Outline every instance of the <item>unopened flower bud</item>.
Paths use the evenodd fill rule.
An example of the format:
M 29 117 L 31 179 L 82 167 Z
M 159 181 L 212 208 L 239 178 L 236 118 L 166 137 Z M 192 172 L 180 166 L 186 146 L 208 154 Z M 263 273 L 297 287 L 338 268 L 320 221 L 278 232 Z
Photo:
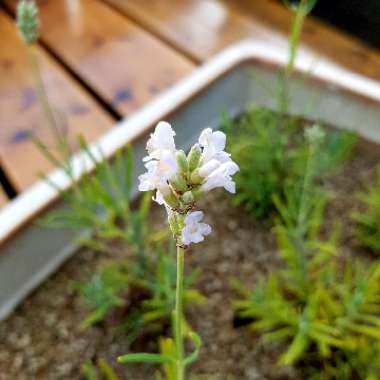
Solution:
M 195 171 L 193 171 L 190 177 L 190 182 L 194 185 L 198 185 L 202 183 L 203 181 L 203 177 L 200 176 L 199 171 L 197 168 Z
M 188 155 L 188 161 L 189 171 L 192 172 L 198 167 L 201 159 L 201 156 L 202 152 L 199 144 L 197 142 L 191 149 Z
M 176 153 L 176 158 L 180 173 L 185 176 L 187 175 L 189 169 L 186 155 L 183 150 L 178 150 Z
M 34 1 L 35 0 L 23 0 L 18 4 L 17 13 L 17 25 L 19 29 L 21 36 L 25 43 L 29 45 L 34 43 L 38 38 L 39 22 L 38 13 L 38 9 Z
M 168 184 L 164 184 L 159 187 L 159 189 L 158 189 L 162 196 L 166 204 L 175 209 L 175 208 L 179 207 L 179 201 Z
M 197 188 L 192 190 L 192 194 L 194 201 L 196 201 L 201 198 L 204 194 L 204 192 L 201 188 Z
M 319 145 L 325 138 L 325 132 L 320 125 L 316 124 L 311 127 L 307 128 L 304 133 L 306 139 L 309 143 L 314 145 L 317 144 Z
M 194 197 L 192 191 L 189 191 L 185 192 L 182 196 L 182 200 L 186 205 L 190 204 L 194 202 Z
M 188 188 L 187 185 L 187 183 L 181 175 L 176 175 L 170 182 L 174 190 L 181 192 L 186 192 Z

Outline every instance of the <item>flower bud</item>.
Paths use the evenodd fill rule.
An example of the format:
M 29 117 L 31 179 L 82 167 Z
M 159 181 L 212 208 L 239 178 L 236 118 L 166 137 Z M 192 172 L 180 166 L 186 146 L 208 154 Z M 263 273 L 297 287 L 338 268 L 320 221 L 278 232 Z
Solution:
M 181 174 L 184 176 L 186 176 L 188 172 L 189 169 L 186 155 L 183 150 L 178 150 L 176 153 L 176 158 L 179 169 L 180 174 Z
M 185 192 L 182 196 L 182 200 L 186 205 L 190 204 L 194 202 L 194 197 L 192 191 L 189 191 Z
M 321 126 L 315 123 L 312 127 L 306 128 L 305 132 L 305 138 L 306 140 L 310 145 L 311 150 L 314 151 L 319 148 L 326 136 L 325 132 Z
M 311 127 L 307 128 L 306 129 L 304 133 L 306 139 L 309 143 L 314 145 L 318 145 L 324 141 L 325 137 L 325 132 L 321 126 L 317 124 L 316 124 Z
M 186 192 L 188 188 L 187 183 L 181 175 L 176 175 L 170 182 L 175 191 L 182 192 Z
M 188 161 L 189 171 L 192 172 L 198 167 L 201 159 L 201 156 L 202 152 L 199 144 L 197 142 L 191 149 L 188 155 Z
M 179 207 L 179 201 L 168 184 L 163 184 L 159 186 L 158 191 L 161 193 L 162 197 L 167 205 L 174 209 L 178 207 Z
M 38 12 L 38 8 L 33 0 L 22 0 L 19 4 L 17 10 L 17 23 L 21 36 L 25 43 L 29 45 L 34 43 L 38 38 L 39 23 Z
M 199 188 L 192 190 L 192 194 L 194 201 L 196 201 L 202 197 L 204 195 L 204 191 Z
M 200 176 L 199 171 L 197 168 L 195 171 L 193 171 L 190 177 L 190 180 L 191 184 L 196 185 L 198 185 L 202 183 L 203 181 L 203 177 Z

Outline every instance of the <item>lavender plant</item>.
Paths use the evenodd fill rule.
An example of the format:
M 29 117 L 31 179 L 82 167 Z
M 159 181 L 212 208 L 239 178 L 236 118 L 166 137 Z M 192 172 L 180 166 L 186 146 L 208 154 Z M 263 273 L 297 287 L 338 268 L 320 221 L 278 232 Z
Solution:
M 201 345 L 201 338 L 186 324 L 183 312 L 183 283 L 185 251 L 190 244 L 202 242 L 205 237 L 211 233 L 211 227 L 202 221 L 204 215 L 202 211 L 196 209 L 197 201 L 209 191 L 215 188 L 222 187 L 231 193 L 235 193 L 235 184 L 232 177 L 240 169 L 225 150 L 226 138 L 224 133 L 219 131 L 213 132 L 210 128 L 204 129 L 199 138 L 199 142 L 194 145 L 187 156 L 184 151 L 176 149 L 174 139 L 175 133 L 170 124 L 160 121 L 147 143 L 148 156 L 143 159 L 147 172 L 139 177 L 140 182 L 139 191 L 155 191 L 155 201 L 166 208 L 170 229 L 177 246 L 177 265 L 176 302 L 173 314 L 173 324 L 174 340 L 170 339 L 166 340 L 167 348 L 164 353 L 154 354 L 148 353 L 128 354 L 118 358 L 119 363 L 145 362 L 165 364 L 175 380 L 184 380 L 186 367 L 198 358 Z M 184 337 L 190 338 L 195 347 L 195 351 L 186 357 L 184 347 Z

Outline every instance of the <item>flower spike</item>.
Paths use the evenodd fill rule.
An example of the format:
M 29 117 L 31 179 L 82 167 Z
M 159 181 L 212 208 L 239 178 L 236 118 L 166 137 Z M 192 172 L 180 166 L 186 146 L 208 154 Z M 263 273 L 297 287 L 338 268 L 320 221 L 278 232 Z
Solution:
M 204 129 L 200 135 L 198 143 L 194 144 L 187 156 L 183 151 L 176 149 L 174 139 L 175 133 L 169 123 L 160 121 L 147 142 L 147 149 L 148 155 L 143 159 L 147 172 L 139 176 L 139 191 L 155 190 L 156 194 L 153 199 L 158 203 L 165 206 L 167 210 L 171 228 L 178 245 L 187 245 L 203 241 L 205 236 L 211 234 L 211 227 L 207 224 L 200 222 L 203 217 L 203 211 L 195 211 L 197 201 L 207 192 L 221 186 L 231 193 L 235 193 L 235 184 L 232 177 L 239 169 L 238 165 L 232 161 L 229 153 L 225 152 L 226 140 L 226 135 L 220 131 L 213 132 L 211 128 Z

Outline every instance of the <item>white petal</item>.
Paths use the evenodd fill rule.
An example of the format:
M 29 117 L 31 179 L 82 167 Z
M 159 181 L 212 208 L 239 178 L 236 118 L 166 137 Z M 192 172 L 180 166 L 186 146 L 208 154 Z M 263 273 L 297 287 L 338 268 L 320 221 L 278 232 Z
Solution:
M 211 234 L 212 230 L 211 226 L 205 223 L 200 223 L 200 230 L 203 236 L 207 236 L 207 235 Z
M 212 142 L 217 152 L 223 151 L 226 145 L 226 136 L 223 132 L 219 131 L 217 131 L 212 134 Z
M 184 223 L 185 221 L 185 225 L 193 223 L 196 223 L 203 219 L 204 213 L 201 211 L 192 211 L 194 212 L 189 212 L 185 217 Z
M 199 142 L 203 149 L 202 156 L 203 163 L 206 163 L 212 159 L 216 159 L 221 162 L 225 162 L 229 160 L 230 155 L 224 151 L 226 143 L 226 136 L 223 132 L 219 131 L 213 132 L 211 128 L 207 128 L 200 134 Z
M 149 191 L 154 189 L 154 187 L 150 181 L 149 182 L 149 177 L 146 172 L 143 174 L 138 177 L 138 178 L 140 182 L 138 187 L 139 191 L 146 192 L 144 191 Z
M 219 168 L 221 164 L 218 160 L 214 159 L 212 159 L 200 167 L 199 171 L 199 175 L 204 178 L 208 176 L 214 171 Z
M 185 220 L 185 225 L 182 232 L 182 239 L 183 243 L 187 245 L 191 243 L 198 243 L 204 240 L 204 236 L 208 236 L 211 232 L 211 228 L 208 224 L 199 222 L 203 217 L 203 212 L 199 211 L 193 211 L 195 212 L 190 212 L 186 215 Z
M 221 152 L 217 152 L 213 157 L 221 163 L 223 163 L 231 161 L 231 155 L 228 153 L 224 151 L 219 151 Z
M 204 241 L 204 238 L 200 231 L 198 231 L 198 232 L 191 235 L 191 241 L 194 243 L 198 243 Z
M 210 128 L 205 128 L 201 133 L 199 139 L 199 144 L 204 147 L 205 146 L 207 145 L 209 140 L 212 133 L 212 129 Z
M 191 244 L 192 240 L 191 239 L 191 234 L 184 229 L 182 233 L 182 240 L 183 244 L 187 245 Z
M 156 127 L 154 133 L 152 133 L 150 138 L 147 143 L 147 148 L 148 152 L 151 157 L 156 158 L 159 151 L 163 149 L 168 150 L 175 151 L 175 144 L 174 139 L 175 133 L 170 124 L 166 122 L 159 122 Z
M 235 185 L 231 177 L 231 176 L 235 174 L 239 169 L 238 165 L 231 160 L 227 162 L 221 164 L 213 171 L 206 177 L 204 182 L 201 186 L 202 191 L 209 191 L 215 188 L 220 187 L 224 187 L 228 192 L 235 193 Z
M 239 166 L 234 162 L 233 161 L 229 161 L 224 164 L 226 168 L 227 173 L 231 176 L 235 174 L 240 170 Z
M 233 194 L 235 194 L 236 190 L 236 185 L 234 181 L 230 180 L 225 182 L 224 187 L 227 191 Z

